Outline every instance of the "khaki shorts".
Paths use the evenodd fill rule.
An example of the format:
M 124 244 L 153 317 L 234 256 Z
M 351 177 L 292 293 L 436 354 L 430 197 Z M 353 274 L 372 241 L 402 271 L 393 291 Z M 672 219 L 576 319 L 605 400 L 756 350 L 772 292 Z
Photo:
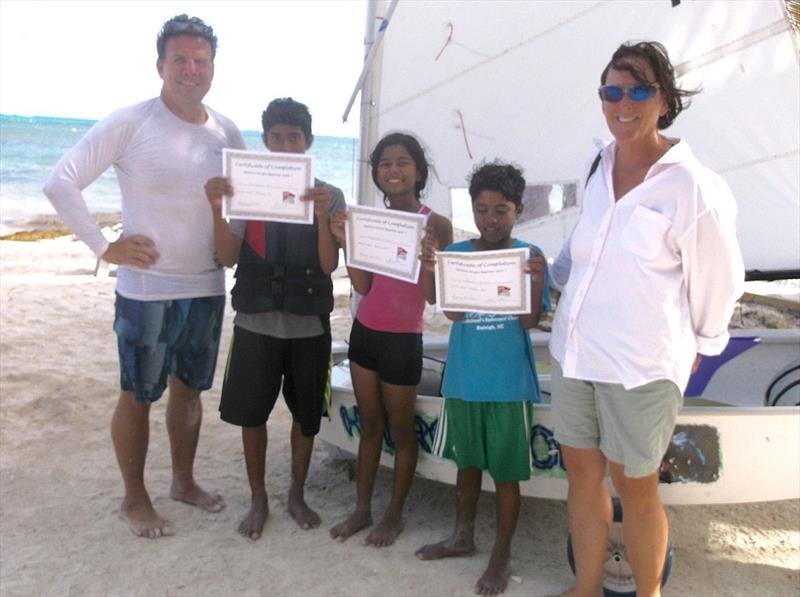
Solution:
M 608 460 L 623 465 L 625 476 L 631 478 L 645 477 L 657 471 L 671 440 L 677 416 L 683 401 L 679 388 L 670 380 L 659 380 L 627 390 L 620 384 L 592 382 L 563 377 L 559 363 L 552 361 L 553 421 L 557 442 L 575 448 L 599 448 Z

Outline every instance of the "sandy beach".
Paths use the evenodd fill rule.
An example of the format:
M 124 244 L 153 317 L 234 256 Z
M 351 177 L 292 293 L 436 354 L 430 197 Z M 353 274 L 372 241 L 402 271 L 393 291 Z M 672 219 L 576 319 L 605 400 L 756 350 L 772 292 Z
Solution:
M 82 243 L 65 238 L 27 243 L 0 240 L 0 596 L 55 595 L 468 595 L 485 565 L 494 535 L 493 494 L 482 495 L 477 526 L 478 553 L 471 558 L 424 563 L 413 556 L 415 548 L 450 533 L 454 509 L 454 488 L 421 479 L 414 482 L 408 502 L 406 528 L 394 546 L 381 549 L 363 547 L 360 534 L 341 545 L 329 539 L 328 528 L 352 510 L 355 490 L 345 461 L 334 458 L 320 441 L 315 449 L 305 497 L 324 519 L 321 529 L 301 531 L 285 511 L 289 476 L 289 413 L 281 403 L 270 420 L 267 470 L 271 512 L 262 540 L 255 542 L 239 537 L 235 526 L 250 502 L 238 429 L 220 421 L 216 412 L 231 329 L 232 310 L 228 309 L 214 388 L 203 394 L 205 415 L 195 467 L 200 484 L 224 495 L 228 508 L 213 515 L 169 499 L 170 463 L 164 419 L 165 399 L 153 405 L 146 481 L 157 510 L 174 524 L 175 536 L 157 540 L 137 539 L 115 515 L 123 490 L 109 435 L 109 423 L 118 393 L 118 372 L 113 321 L 114 278 L 93 275 L 95 259 Z M 710 596 L 739 595 L 797 596 L 800 592 L 800 499 L 782 502 L 726 506 L 684 506 L 668 508 L 676 559 L 664 595 Z M 565 557 L 567 518 L 564 502 L 525 498 L 514 544 L 508 595 L 548 595 L 567 588 L 573 579 Z M 351 322 L 345 294 L 340 293 L 332 320 L 334 339 L 345 339 Z M 380 470 L 373 509 L 380 513 L 389 498 L 390 471 Z M 442 335 L 448 327 L 441 315 L 426 314 L 426 329 Z M 347 281 L 340 278 L 336 291 L 346 293 Z

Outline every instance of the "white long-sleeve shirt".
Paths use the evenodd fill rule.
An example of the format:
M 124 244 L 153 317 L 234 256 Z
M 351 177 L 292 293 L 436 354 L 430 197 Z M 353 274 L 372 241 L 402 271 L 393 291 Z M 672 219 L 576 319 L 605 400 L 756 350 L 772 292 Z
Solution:
M 682 390 L 686 388 L 695 354 L 718 355 L 729 341 L 727 326 L 735 304 L 743 290 L 744 268 L 735 232 L 736 205 L 727 183 L 695 158 L 685 140 L 680 140 L 649 170 L 643 182 L 615 202 L 612 179 L 616 143 L 603 147 L 600 165 L 586 186 L 581 215 L 571 236 L 550 272 L 557 284 L 563 287 L 553 326 L 549 349 L 567 377 L 590 381 L 621 384 L 628 389 L 661 379 L 671 380 Z
M 245 148 L 244 140 L 234 123 L 206 106 L 208 117 L 204 124 L 189 123 L 174 115 L 159 97 L 116 111 L 93 126 L 78 143 L 65 154 L 52 171 L 44 187 L 44 192 L 64 222 L 96 255 L 101 256 L 108 249 L 108 243 L 90 214 L 81 191 L 113 164 L 121 191 L 123 235 L 142 234 L 153 240 L 160 257 L 148 270 L 127 266 L 118 267 L 117 292 L 126 297 L 139 300 L 158 300 L 191 298 L 224 294 L 224 271 L 214 260 L 214 241 L 211 211 L 203 189 L 206 179 L 222 174 L 222 151 L 224 147 Z

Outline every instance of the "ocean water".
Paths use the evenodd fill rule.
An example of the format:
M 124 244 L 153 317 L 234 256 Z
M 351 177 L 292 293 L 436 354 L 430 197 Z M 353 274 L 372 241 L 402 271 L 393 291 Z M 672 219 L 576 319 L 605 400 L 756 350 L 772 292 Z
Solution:
M 26 117 L 0 114 L 0 232 L 23 227 L 41 216 L 55 213 L 41 189 L 52 168 L 66 151 L 93 125 L 95 121 L 45 117 Z M 357 173 L 358 140 L 353 138 L 316 136 L 310 152 L 315 158 L 315 176 L 341 188 L 348 202 L 354 202 Z M 91 213 L 111 213 L 120 211 L 120 196 L 114 170 L 110 168 L 83 192 Z M 243 135 L 249 149 L 264 150 L 260 131 L 244 131 Z

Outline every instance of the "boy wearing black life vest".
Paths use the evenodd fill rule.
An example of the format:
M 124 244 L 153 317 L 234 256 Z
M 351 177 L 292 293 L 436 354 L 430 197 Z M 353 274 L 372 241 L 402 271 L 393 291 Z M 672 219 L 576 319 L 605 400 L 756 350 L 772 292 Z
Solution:
M 314 436 L 318 433 L 329 381 L 331 346 L 329 315 L 333 307 L 331 274 L 338 265 L 338 246 L 329 228 L 330 215 L 347 207 L 341 190 L 318 179 L 301 200 L 314 201 L 314 225 L 232 219 L 229 224 L 221 215 L 223 195 L 233 196 L 235 190 L 226 178 L 216 177 L 206 183 L 205 190 L 213 212 L 217 260 L 226 267 L 237 265 L 231 303 L 236 311 L 233 336 L 222 392 L 220 413 L 223 420 L 241 427 L 246 466 L 251 492 L 251 507 L 239 524 L 239 534 L 254 540 L 259 538 L 268 515 L 268 498 L 265 485 L 266 422 L 281 390 L 293 417 L 291 433 L 292 480 L 288 498 L 288 511 L 302 529 L 319 527 L 320 518 L 304 501 L 304 487 L 313 447 Z M 290 98 L 272 100 L 262 115 L 263 141 L 269 152 L 304 153 L 312 146 L 311 117 L 307 106 Z

